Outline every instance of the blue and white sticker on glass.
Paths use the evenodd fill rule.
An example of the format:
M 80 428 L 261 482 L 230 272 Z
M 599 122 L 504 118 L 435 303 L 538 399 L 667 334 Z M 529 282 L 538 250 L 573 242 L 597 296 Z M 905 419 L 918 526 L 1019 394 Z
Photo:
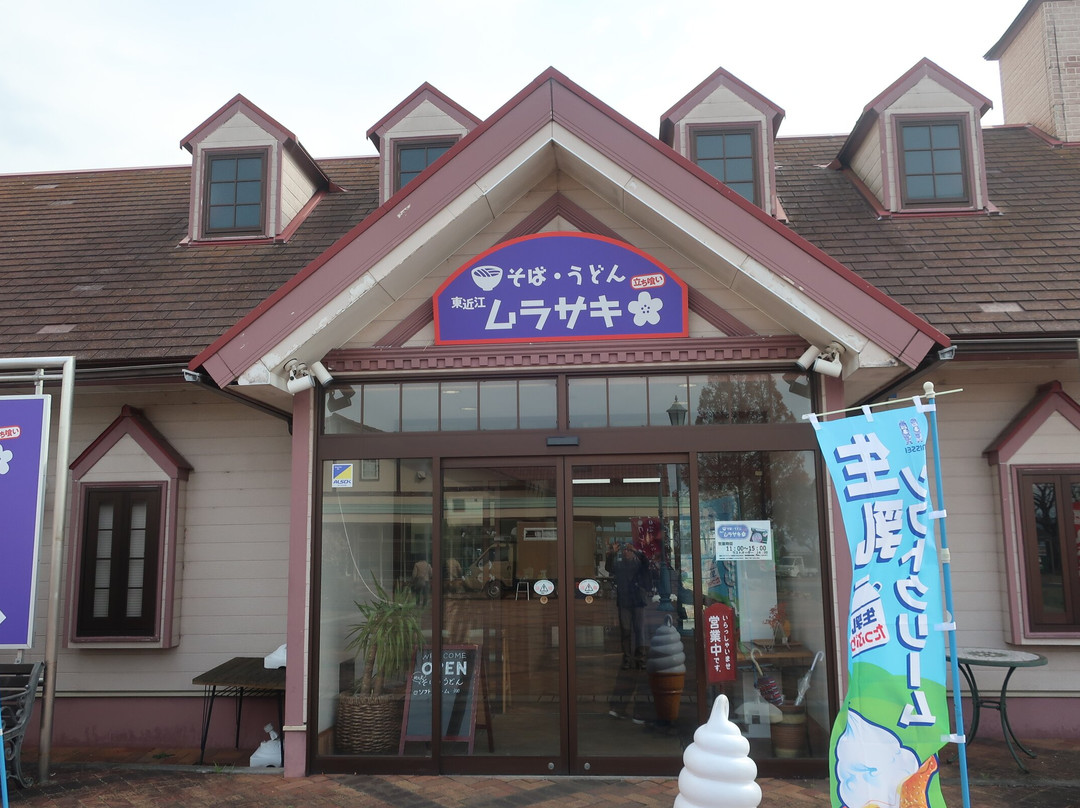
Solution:
M 349 488 L 353 487 L 354 475 L 354 463 L 332 463 L 331 488 Z

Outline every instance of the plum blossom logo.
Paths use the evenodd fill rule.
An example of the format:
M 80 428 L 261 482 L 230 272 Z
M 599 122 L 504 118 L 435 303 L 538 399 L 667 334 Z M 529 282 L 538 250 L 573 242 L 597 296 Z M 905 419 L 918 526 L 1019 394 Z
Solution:
M 0 446 L 0 475 L 6 474 L 10 468 L 10 462 L 13 457 L 13 452 Z
M 641 327 L 648 325 L 657 325 L 660 321 L 660 311 L 663 306 L 663 300 L 652 296 L 648 291 L 640 291 L 636 301 L 632 301 L 627 304 L 627 308 L 634 316 L 634 326 Z

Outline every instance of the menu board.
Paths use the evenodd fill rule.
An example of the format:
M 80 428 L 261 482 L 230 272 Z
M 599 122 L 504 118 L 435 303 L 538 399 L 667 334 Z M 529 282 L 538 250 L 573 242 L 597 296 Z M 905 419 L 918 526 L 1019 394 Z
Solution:
M 441 736 L 444 741 L 467 741 L 471 754 L 475 736 L 480 657 L 479 645 L 449 645 L 442 648 L 439 677 L 435 676 L 432 647 L 424 646 L 417 650 L 406 696 L 399 753 L 403 753 L 406 741 L 430 741 L 432 728 L 433 687 L 436 678 L 441 678 Z

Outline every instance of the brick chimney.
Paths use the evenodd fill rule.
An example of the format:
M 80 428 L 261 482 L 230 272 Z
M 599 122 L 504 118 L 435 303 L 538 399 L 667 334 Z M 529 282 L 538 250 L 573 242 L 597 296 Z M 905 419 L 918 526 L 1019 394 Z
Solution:
M 1031 124 L 1060 140 L 1068 142 L 1080 141 L 1080 0 L 1029 0 L 1002 37 L 985 55 L 986 59 L 999 62 L 1005 124 Z

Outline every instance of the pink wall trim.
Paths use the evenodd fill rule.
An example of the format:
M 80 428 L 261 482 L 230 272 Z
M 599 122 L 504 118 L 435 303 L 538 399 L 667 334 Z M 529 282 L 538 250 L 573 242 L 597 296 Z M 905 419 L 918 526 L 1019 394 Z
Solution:
M 293 397 L 293 419 L 290 512 L 288 588 L 286 688 L 284 722 L 287 727 L 303 727 L 309 716 L 306 701 L 306 691 L 308 652 L 308 618 L 309 546 L 312 458 L 312 418 L 314 391 L 309 390 Z M 303 777 L 307 771 L 307 743 L 308 733 L 307 729 L 283 732 L 286 777 Z
M 203 701 L 201 693 L 183 697 L 62 697 L 56 699 L 54 713 L 53 746 L 61 746 L 157 748 L 199 749 L 201 737 Z M 242 714 L 239 748 L 254 751 L 266 737 L 263 727 L 268 723 L 277 723 L 276 699 L 245 697 Z M 220 698 L 215 701 L 206 748 L 234 748 L 236 699 Z M 38 698 L 25 740 L 28 745 L 37 745 L 40 735 L 41 698 Z
M 842 516 L 834 487 L 830 479 L 827 486 L 829 515 L 829 525 L 833 532 L 833 543 L 831 549 L 831 558 L 836 584 L 834 599 L 837 658 L 837 675 L 834 680 L 838 688 L 838 705 L 842 700 L 847 688 L 848 675 L 847 628 L 849 616 L 852 581 L 852 563 Z M 841 410 L 845 405 L 843 380 L 821 376 L 823 383 L 823 398 L 821 411 Z M 827 478 L 829 473 L 822 462 L 822 473 Z

